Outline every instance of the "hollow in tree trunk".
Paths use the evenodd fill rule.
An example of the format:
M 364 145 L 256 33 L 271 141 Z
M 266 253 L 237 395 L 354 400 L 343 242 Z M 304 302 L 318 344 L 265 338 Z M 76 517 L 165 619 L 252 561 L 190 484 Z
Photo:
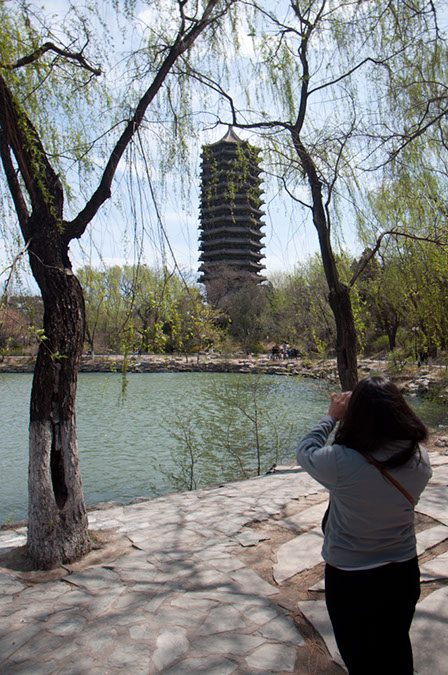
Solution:
M 80 475 L 75 413 L 75 402 L 78 370 L 83 347 L 85 320 L 85 310 L 81 286 L 69 267 L 49 256 L 45 260 L 45 242 L 35 240 L 30 248 L 30 259 L 34 274 L 41 289 L 44 306 L 44 337 L 40 345 L 34 374 L 31 398 L 30 424 L 29 496 L 28 552 L 33 565 L 36 569 L 47 569 L 79 559 L 90 549 L 87 520 Z

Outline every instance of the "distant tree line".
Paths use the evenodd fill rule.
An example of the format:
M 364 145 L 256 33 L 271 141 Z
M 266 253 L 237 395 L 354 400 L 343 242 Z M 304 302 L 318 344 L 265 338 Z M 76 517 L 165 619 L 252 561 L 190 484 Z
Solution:
M 177 274 L 153 269 L 147 266 L 114 266 L 102 269 L 86 266 L 79 270 L 78 277 L 84 289 L 87 321 L 85 351 L 91 354 L 134 352 L 195 354 L 212 350 L 218 353 L 266 353 L 275 345 L 288 344 L 302 356 L 334 356 L 335 322 L 328 300 L 328 290 L 320 257 L 316 255 L 298 266 L 290 274 L 278 274 L 262 285 L 247 285 L 229 298 L 219 310 L 207 303 L 195 281 L 187 282 Z M 344 280 L 349 280 L 365 258 L 369 258 L 359 274 L 352 290 L 352 301 L 358 341 L 358 353 L 367 355 L 396 350 L 418 359 L 447 349 L 448 323 L 448 257 L 446 249 L 429 243 L 396 237 L 371 258 L 369 248 L 358 258 L 345 254 L 339 255 L 338 261 Z M 42 331 L 42 303 L 39 297 L 11 296 L 7 305 L 0 308 L 0 349 L 2 355 L 31 353 L 45 337 Z

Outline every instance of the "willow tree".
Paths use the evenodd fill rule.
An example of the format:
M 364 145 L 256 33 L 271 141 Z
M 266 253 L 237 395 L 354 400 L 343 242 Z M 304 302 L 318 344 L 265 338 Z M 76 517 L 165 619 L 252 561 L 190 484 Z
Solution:
M 44 305 L 44 331 L 35 366 L 30 407 L 28 552 L 34 567 L 44 569 L 76 560 L 89 550 L 87 519 L 79 472 L 75 414 L 77 375 L 84 341 L 85 311 L 82 289 L 72 269 L 69 253 L 70 242 L 82 237 L 88 225 L 111 194 L 112 182 L 124 153 L 140 129 L 148 109 L 160 103 L 163 92 L 170 77 L 176 77 L 176 63 L 181 59 L 193 58 L 195 45 L 204 34 L 213 43 L 221 21 L 235 0 L 173 0 L 161 9 L 158 2 L 149 1 L 138 6 L 150 12 L 146 27 L 131 25 L 133 54 L 129 67 L 120 71 L 114 84 L 123 94 L 122 106 L 108 133 L 103 124 L 104 117 L 110 119 L 107 105 L 101 112 L 91 108 L 93 81 L 101 77 L 100 65 L 94 62 L 93 48 L 95 26 L 103 25 L 101 12 L 119 9 L 120 3 L 99 3 L 96 25 L 72 6 L 69 15 L 57 25 L 50 23 L 56 19 L 38 15 L 27 3 L 14 2 L 1 4 L 0 125 L 0 152 L 6 181 L 29 258 L 31 269 L 41 291 Z M 94 161 L 103 164 L 96 184 L 90 188 L 90 195 L 71 218 L 66 218 L 64 211 L 67 195 L 79 186 L 69 186 L 54 153 L 47 150 L 53 141 L 59 157 L 71 155 L 68 160 L 84 158 L 90 148 L 95 150 Z M 68 108 L 57 108 L 59 130 L 70 124 L 77 115 L 84 122 L 79 128 L 78 157 L 73 157 L 74 140 L 62 147 L 63 137 L 45 123 L 62 100 L 69 103 L 73 114 L 70 122 L 60 118 Z M 107 19 L 121 31 L 120 22 L 132 21 L 135 3 L 124 3 L 125 16 Z M 106 59 L 117 36 L 112 35 L 98 57 Z M 168 17 L 167 25 L 160 27 L 159 13 Z M 140 41 L 140 49 L 134 49 L 137 37 Z
M 412 147 L 402 151 L 400 165 L 395 167 L 376 189 L 369 191 L 365 208 L 359 219 L 360 231 L 368 252 L 364 257 L 367 274 L 374 270 L 375 276 L 381 277 L 381 298 L 372 298 L 372 283 L 366 290 L 371 302 L 374 300 L 378 317 L 387 331 L 391 348 L 395 346 L 395 337 L 399 322 L 408 328 L 408 342 L 415 350 L 432 351 L 437 348 L 446 349 L 447 321 L 448 230 L 447 224 L 448 202 L 448 188 L 447 175 L 443 171 L 444 157 L 437 157 L 443 146 L 442 140 L 447 131 L 439 127 L 436 144 L 415 139 Z M 377 249 L 380 264 L 375 265 L 369 264 Z
M 233 126 L 260 132 L 269 150 L 275 171 L 281 183 L 299 205 L 309 210 L 317 235 L 329 293 L 329 302 L 335 319 L 337 364 L 342 389 L 351 389 L 357 383 L 357 335 L 349 290 L 356 279 L 345 281 L 338 267 L 334 246 L 348 225 L 355 223 L 356 202 L 368 183 L 379 178 L 372 171 L 381 172 L 389 157 L 383 121 L 378 116 L 378 110 L 386 110 L 399 126 L 405 123 L 394 106 L 394 73 L 400 73 L 404 84 L 413 81 L 416 63 L 431 61 L 434 46 L 440 38 L 436 17 L 435 3 L 422 0 L 404 3 L 399 0 L 366 0 L 360 3 L 349 0 L 283 0 L 273 7 L 271 2 L 253 2 L 252 36 L 254 54 L 244 65 L 247 81 L 248 105 L 243 111 L 235 87 L 230 87 L 224 94 L 230 109 L 230 122 Z M 215 91 L 223 89 L 214 82 Z

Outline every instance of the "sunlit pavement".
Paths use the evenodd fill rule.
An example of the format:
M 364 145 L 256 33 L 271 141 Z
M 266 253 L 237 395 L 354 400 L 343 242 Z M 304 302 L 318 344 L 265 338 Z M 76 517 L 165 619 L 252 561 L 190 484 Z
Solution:
M 211 674 L 343 673 L 323 600 L 320 523 L 326 500 L 326 492 L 298 468 L 284 467 L 267 476 L 191 492 L 177 493 L 160 498 L 89 512 L 90 527 L 120 541 L 119 547 L 95 553 L 90 562 L 48 574 L 26 574 L 0 567 L 0 673 L 78 673 L 101 674 L 124 673 Z M 441 675 L 448 672 L 448 641 L 445 636 L 448 619 L 448 456 L 433 453 L 434 477 L 417 507 L 419 516 L 418 548 L 421 559 L 422 593 L 412 630 L 416 672 L 421 675 Z M 0 555 L 25 543 L 25 531 L 20 530 L 0 532 Z M 318 651 L 322 655 L 319 667 L 313 659 Z M 304 631 L 304 617 L 313 627 Z

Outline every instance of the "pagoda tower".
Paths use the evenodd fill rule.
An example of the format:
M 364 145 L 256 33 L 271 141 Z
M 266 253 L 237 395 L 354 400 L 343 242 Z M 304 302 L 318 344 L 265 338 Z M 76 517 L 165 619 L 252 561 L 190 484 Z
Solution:
M 259 273 L 266 267 L 260 262 L 264 257 L 261 239 L 265 236 L 262 232 L 262 195 L 259 160 L 260 150 L 241 140 L 230 127 L 225 136 L 216 143 L 203 147 L 201 157 L 200 248 L 200 273 L 199 282 L 205 284 L 208 300 L 215 304 L 221 304 L 225 298 L 248 284 L 258 284 L 266 279 Z

